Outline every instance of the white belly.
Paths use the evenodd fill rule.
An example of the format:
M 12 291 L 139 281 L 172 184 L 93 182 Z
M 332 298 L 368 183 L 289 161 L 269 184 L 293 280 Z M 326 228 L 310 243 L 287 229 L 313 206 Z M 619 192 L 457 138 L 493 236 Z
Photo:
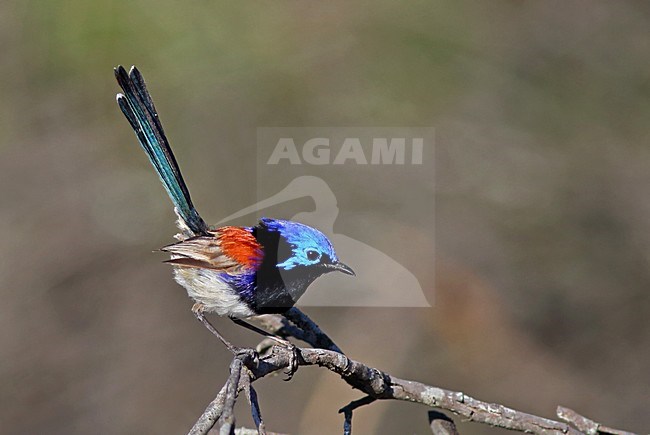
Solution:
M 256 315 L 239 297 L 232 288 L 219 277 L 219 273 L 212 270 L 192 268 L 174 267 L 175 280 L 186 289 L 189 296 L 194 300 L 204 306 L 206 312 L 213 312 L 221 316 L 228 316 L 234 318 L 244 318 Z

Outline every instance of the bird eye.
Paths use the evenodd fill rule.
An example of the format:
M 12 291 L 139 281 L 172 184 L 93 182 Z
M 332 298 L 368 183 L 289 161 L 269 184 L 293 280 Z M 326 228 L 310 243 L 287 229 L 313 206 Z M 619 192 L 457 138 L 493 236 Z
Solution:
M 319 259 L 320 257 L 320 253 L 314 250 L 310 250 L 312 249 L 306 251 L 306 254 L 309 261 L 315 261 Z

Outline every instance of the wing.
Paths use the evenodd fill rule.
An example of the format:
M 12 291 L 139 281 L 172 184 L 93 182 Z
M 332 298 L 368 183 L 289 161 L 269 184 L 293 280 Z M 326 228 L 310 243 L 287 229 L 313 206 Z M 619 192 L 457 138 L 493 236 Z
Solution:
M 234 273 L 242 269 L 256 269 L 261 263 L 263 256 L 262 248 L 250 231 L 240 227 L 223 227 L 210 232 L 208 236 L 193 237 L 180 242 L 163 247 L 161 250 L 172 254 L 173 258 L 165 262 L 181 267 L 202 268 Z

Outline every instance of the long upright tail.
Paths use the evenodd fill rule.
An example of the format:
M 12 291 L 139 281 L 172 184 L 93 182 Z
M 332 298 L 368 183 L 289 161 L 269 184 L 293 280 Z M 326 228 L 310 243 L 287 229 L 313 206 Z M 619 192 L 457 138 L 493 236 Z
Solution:
M 177 213 L 191 231 L 197 235 L 207 234 L 208 227 L 193 206 L 189 193 L 167 139 L 150 95 L 140 72 L 133 66 L 128 74 L 122 66 L 117 66 L 115 70 L 115 76 L 124 93 L 117 94 L 117 103 L 134 130 L 142 147 L 148 156 L 160 178 L 175 207 Z

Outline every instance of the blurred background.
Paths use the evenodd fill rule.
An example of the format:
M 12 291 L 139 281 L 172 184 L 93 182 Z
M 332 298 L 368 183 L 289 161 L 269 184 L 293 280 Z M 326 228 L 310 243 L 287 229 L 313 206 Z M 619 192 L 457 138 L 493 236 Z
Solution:
M 434 126 L 436 130 L 436 177 L 422 179 L 435 199 L 435 255 L 424 263 L 404 245 L 423 237 L 419 226 L 395 228 L 382 202 L 355 210 L 353 189 L 341 210 L 345 233 L 363 239 L 364 216 L 380 216 L 387 228 L 379 247 L 417 275 L 433 308 L 305 308 L 350 356 L 404 378 L 415 379 L 552 418 L 559 403 L 613 427 L 647 433 L 650 428 L 648 389 L 650 382 L 650 148 L 650 8 L 647 3 L 626 1 L 372 2 L 252 2 L 140 0 L 0 2 L 0 408 L 2 433 L 101 434 L 186 432 L 226 380 L 229 355 L 190 315 L 191 303 L 154 250 L 170 241 L 175 229 L 170 204 L 115 103 L 114 66 L 137 64 L 145 74 L 195 201 L 212 223 L 256 201 L 255 134 L 259 126 Z M 271 377 L 256 384 L 268 430 L 304 434 L 339 433 L 343 424 L 337 409 L 361 395 L 323 369 L 305 368 L 289 383 Z M 382 401 L 355 412 L 355 433 L 428 433 L 426 407 Z M 255 345 L 257 338 L 217 318 L 216 325 L 236 343 Z M 457 419 L 461 433 L 480 434 L 500 431 Z M 251 426 L 244 400 L 237 407 L 238 422 Z

